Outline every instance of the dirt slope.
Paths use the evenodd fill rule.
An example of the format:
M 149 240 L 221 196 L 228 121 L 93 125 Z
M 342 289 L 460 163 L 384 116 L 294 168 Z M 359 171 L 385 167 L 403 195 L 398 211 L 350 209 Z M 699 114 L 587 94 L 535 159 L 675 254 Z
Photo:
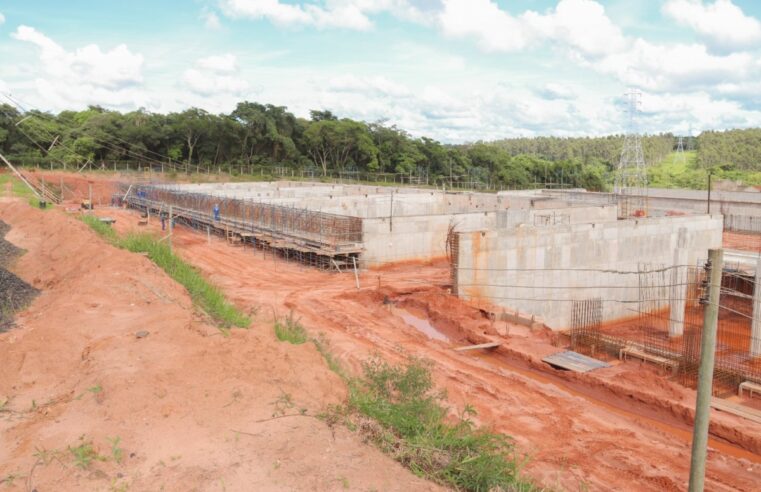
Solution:
M 449 273 L 444 265 L 412 265 L 361 274 L 362 291 L 356 292 L 353 275 L 324 273 L 295 264 L 263 258 L 262 252 L 228 246 L 221 238 L 208 243 L 205 235 L 177 227 L 174 238 L 175 249 L 204 272 L 241 306 L 259 305 L 282 313 L 294 308 L 314 334 L 324 331 L 343 364 L 356 369 L 362 360 L 376 353 L 392 361 L 411 355 L 432 359 L 437 382 L 460 409 L 467 402 L 477 408 L 481 422 L 514 437 L 519 449 L 531 457 L 525 471 L 542 484 L 561 490 L 686 490 L 689 465 L 691 410 L 695 394 L 638 363 L 626 363 L 585 377 L 557 374 L 537 361 L 541 356 L 557 351 L 551 336 L 512 326 L 504 347 L 494 354 L 461 354 L 453 352 L 449 343 L 432 340 L 411 327 L 382 303 L 385 297 L 424 312 L 456 344 L 466 344 L 490 326 L 476 311 L 445 293 Z M 761 469 L 761 426 L 718 412 L 714 414 L 713 431 L 724 438 L 710 441 L 707 490 L 758 490 L 758 474 Z M 130 212 L 107 210 L 102 213 L 118 217 L 116 228 L 124 231 L 136 228 L 136 215 Z M 157 230 L 155 222 L 148 229 Z
M 312 417 L 293 417 L 257 422 L 281 411 L 292 413 L 304 408 L 309 416 L 344 398 L 344 385 L 326 367 L 311 345 L 294 346 L 276 342 L 268 321 L 257 322 L 249 331 L 235 330 L 227 339 L 195 312 L 185 291 L 144 257 L 107 246 L 81 222 L 58 211 L 41 212 L 13 199 L 0 198 L 0 217 L 12 227 L 5 238 L 28 251 L 12 268 L 19 276 L 43 291 L 27 310 L 18 315 L 16 328 L 0 335 L 0 401 L 10 399 L 0 414 L 0 479 L 19 476 L 7 490 L 180 490 L 437 490 L 435 486 L 417 478 L 343 428 L 332 429 Z M 75 467 L 68 448 L 91 440 L 99 453 L 111 459 L 95 462 L 86 471 Z M 110 439 L 119 436 L 123 457 L 121 464 L 114 462 Z M 37 462 L 41 450 L 50 463 Z M 134 334 L 142 329 L 150 333 L 141 339 Z

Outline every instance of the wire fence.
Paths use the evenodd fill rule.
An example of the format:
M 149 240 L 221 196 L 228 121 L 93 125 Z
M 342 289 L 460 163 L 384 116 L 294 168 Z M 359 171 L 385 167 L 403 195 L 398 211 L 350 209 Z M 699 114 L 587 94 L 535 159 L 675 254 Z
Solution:
M 580 299 L 573 303 L 573 323 L 570 331 L 572 347 L 575 351 L 602 358 L 622 358 L 633 357 L 656 363 L 671 370 L 681 383 L 691 387 L 696 387 L 701 348 L 704 310 L 707 299 L 706 287 L 707 271 L 703 266 L 677 266 L 657 271 L 642 271 L 639 276 L 639 299 L 630 318 L 607 322 L 601 320 L 604 304 L 616 299 Z M 714 373 L 714 393 L 720 395 L 736 392 L 740 384 L 746 381 L 761 383 L 761 313 L 756 311 L 761 303 L 761 296 L 756 291 L 755 278 L 747 274 L 724 270 L 719 305 L 716 357 Z

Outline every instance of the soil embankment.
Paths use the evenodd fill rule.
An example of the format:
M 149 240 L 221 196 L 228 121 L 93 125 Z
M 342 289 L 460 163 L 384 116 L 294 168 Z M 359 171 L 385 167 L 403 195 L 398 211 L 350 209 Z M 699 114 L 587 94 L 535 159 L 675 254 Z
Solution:
M 3 490 L 158 490 L 175 491 L 198 490 L 439 490 L 436 486 L 418 478 L 341 426 L 332 428 L 314 417 L 329 404 L 341 402 L 345 396 L 344 384 L 327 367 L 312 345 L 293 346 L 276 341 L 265 310 L 249 330 L 234 329 L 226 338 L 195 309 L 186 291 L 144 257 L 108 246 L 80 221 L 59 211 L 39 211 L 18 200 L 6 199 L 0 203 L 0 215 L 11 227 L 6 239 L 27 251 L 13 266 L 18 275 L 42 293 L 16 317 L 16 328 L 0 335 L 0 478 Z M 90 443 L 92 462 L 80 468 Z M 306 416 L 271 419 L 281 414 L 303 412 Z M 251 298 L 240 303 L 246 310 L 258 304 Z

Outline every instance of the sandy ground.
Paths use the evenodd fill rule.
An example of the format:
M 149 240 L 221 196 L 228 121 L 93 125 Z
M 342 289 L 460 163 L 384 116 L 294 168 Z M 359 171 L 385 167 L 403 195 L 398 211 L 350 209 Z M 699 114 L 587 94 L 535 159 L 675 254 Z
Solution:
M 523 327 L 489 323 L 479 311 L 446 294 L 448 271 L 445 264 L 411 265 L 361 273 L 361 290 L 355 288 L 353 274 L 324 273 L 301 265 L 263 257 L 262 251 L 231 246 L 218 237 L 208 242 L 205 235 L 178 226 L 173 237 L 174 248 L 224 289 L 230 298 L 243 308 L 258 306 L 263 316 L 294 310 L 313 334 L 325 333 L 335 354 L 346 366 L 357 370 L 363 360 L 377 354 L 395 362 L 414 355 L 432 360 L 437 384 L 446 389 L 456 411 L 468 402 L 476 407 L 481 423 L 512 436 L 520 453 L 528 457 L 524 472 L 544 486 L 568 490 L 686 490 L 694 392 L 671 381 L 652 367 L 630 362 L 584 375 L 559 372 L 540 362 L 541 357 L 559 350 L 557 336 Z M 761 468 L 761 426 L 725 413 L 714 412 L 707 478 L 707 490 L 757 490 Z M 431 322 L 450 342 L 433 340 L 404 320 L 399 308 Z M 452 347 L 491 339 L 505 342 L 495 353 L 456 353 Z M 117 218 L 116 228 L 122 232 L 137 229 L 137 214 L 109 208 L 98 212 Z M 160 226 L 155 220 L 146 228 L 157 232 Z
M 234 330 L 226 339 L 195 310 L 186 292 L 144 257 L 109 247 L 82 223 L 59 210 L 42 212 L 14 199 L 0 198 L 0 217 L 13 227 L 5 238 L 27 251 L 11 269 L 42 292 L 29 308 L 18 315 L 16 327 L 0 335 L 0 403 L 8 399 L 0 414 L 0 480 L 16 477 L 12 485 L 5 481 L 0 490 L 54 491 L 107 490 L 245 491 L 252 490 L 438 490 L 435 486 L 416 477 L 341 426 L 332 429 L 313 417 L 331 403 L 340 403 L 346 394 L 343 383 L 329 370 L 311 345 L 294 346 L 276 341 L 269 322 L 256 321 L 250 330 Z M 96 461 L 86 471 L 76 467 L 68 449 L 89 441 L 109 461 Z M 112 440 L 118 436 L 122 463 L 113 461 Z M 299 413 L 303 408 L 308 416 L 270 419 L 280 413 Z M 142 330 L 149 332 L 143 339 L 135 336 Z

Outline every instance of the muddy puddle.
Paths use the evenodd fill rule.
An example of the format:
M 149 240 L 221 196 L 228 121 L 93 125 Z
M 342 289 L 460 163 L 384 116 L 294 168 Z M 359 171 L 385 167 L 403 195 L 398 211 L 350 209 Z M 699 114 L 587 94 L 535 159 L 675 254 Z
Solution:
M 401 318 L 406 324 L 427 336 L 428 338 L 445 342 L 450 342 L 450 339 L 443 333 L 434 327 L 427 317 L 416 314 L 406 309 L 395 306 L 391 306 L 391 313 Z

